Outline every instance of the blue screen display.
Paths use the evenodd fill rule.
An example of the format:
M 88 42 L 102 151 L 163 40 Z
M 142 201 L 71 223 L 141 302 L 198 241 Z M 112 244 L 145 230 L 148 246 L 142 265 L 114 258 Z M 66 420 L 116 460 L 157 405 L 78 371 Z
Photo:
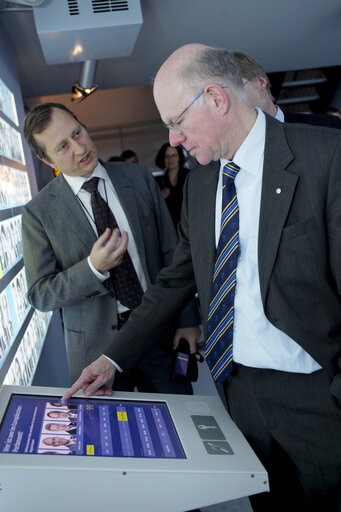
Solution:
M 176 365 L 175 372 L 180 375 L 185 376 L 187 375 L 188 365 L 189 359 L 189 355 L 185 353 L 179 352 L 177 355 Z
M 166 403 L 141 401 L 74 398 L 62 404 L 58 398 L 53 397 L 13 394 L 10 400 L 0 428 L 0 453 L 17 454 L 44 454 L 89 456 L 184 459 L 186 457 L 167 407 Z

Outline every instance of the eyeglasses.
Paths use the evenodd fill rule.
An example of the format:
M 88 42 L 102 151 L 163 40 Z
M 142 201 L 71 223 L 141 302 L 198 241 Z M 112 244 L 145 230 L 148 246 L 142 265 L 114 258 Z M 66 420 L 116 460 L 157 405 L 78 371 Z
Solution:
M 165 124 L 164 126 L 169 130 L 173 130 L 179 133 L 181 133 L 181 131 L 179 125 L 182 119 L 185 114 L 196 100 L 205 92 L 205 89 L 202 89 L 199 93 L 188 105 L 175 120 L 170 122 L 169 124 Z M 224 85 L 219 85 L 219 87 L 224 88 L 228 88 L 228 85 L 222 84 Z
M 257 75 L 253 74 L 249 77 L 251 78 L 249 78 L 244 82 L 243 83 L 244 86 L 256 76 Z

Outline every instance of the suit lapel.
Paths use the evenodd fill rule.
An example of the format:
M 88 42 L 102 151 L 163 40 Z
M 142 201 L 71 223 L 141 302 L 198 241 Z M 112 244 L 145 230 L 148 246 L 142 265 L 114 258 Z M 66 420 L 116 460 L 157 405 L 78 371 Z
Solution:
M 263 304 L 265 305 L 268 288 L 271 275 L 276 258 L 283 228 L 285 224 L 293 198 L 298 178 L 296 175 L 290 173 L 286 169 L 292 161 L 294 157 L 286 141 L 284 130 L 284 125 L 267 116 L 267 117 L 262 189 L 259 226 L 258 247 L 259 271 L 260 285 Z
M 69 186 L 61 173 L 55 180 L 55 185 L 51 191 L 50 190 L 51 203 L 55 205 L 55 212 L 56 218 L 61 218 L 62 213 L 62 221 L 68 229 L 65 229 L 65 232 L 74 232 L 75 236 L 75 240 L 80 240 L 85 245 L 87 252 L 89 247 L 93 245 L 97 238 L 95 233 L 90 223 L 86 217 L 86 214 Z
M 216 194 L 219 175 L 220 163 L 219 161 L 210 164 L 202 168 L 201 176 L 195 176 L 194 183 L 196 189 L 193 195 L 197 198 L 195 202 L 195 207 L 191 216 L 191 223 L 196 227 L 191 229 L 190 237 L 192 254 L 195 254 L 196 267 L 196 276 L 198 288 L 200 292 L 200 300 L 204 323 L 206 324 L 211 296 L 212 280 L 215 262 L 216 253 L 215 232 Z M 191 233 L 195 229 L 195 237 Z

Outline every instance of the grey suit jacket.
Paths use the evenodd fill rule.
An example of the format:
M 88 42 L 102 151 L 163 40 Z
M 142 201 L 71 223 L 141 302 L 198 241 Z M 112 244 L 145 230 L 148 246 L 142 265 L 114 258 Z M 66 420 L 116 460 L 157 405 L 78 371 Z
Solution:
M 111 345 L 117 332 L 117 305 L 111 280 L 101 283 L 92 272 L 87 262 L 87 258 L 93 245 L 97 238 L 83 210 L 61 173 L 22 209 L 22 229 L 25 265 L 28 287 L 28 295 L 30 303 L 39 310 L 46 311 L 62 308 L 66 343 L 71 381 L 77 379 L 82 370 L 102 353 L 106 353 Z M 171 263 L 173 252 L 177 242 L 177 237 L 167 208 L 155 180 L 150 171 L 135 164 L 123 163 L 103 163 L 114 186 L 126 214 L 135 239 L 141 261 L 148 283 L 154 283 L 157 275 L 162 267 Z M 180 325 L 184 327 L 198 324 L 199 317 L 190 311 L 182 317 Z
M 266 142 L 265 146 L 258 249 L 260 287 L 265 314 L 271 323 L 294 339 L 333 376 L 340 373 L 341 363 L 341 135 L 338 130 L 310 126 L 281 123 L 266 115 Z M 175 252 L 173 265 L 162 270 L 158 277 L 157 286 L 150 287 L 141 305 L 133 314 L 107 355 L 115 358 L 123 368 L 129 367 L 131 354 L 136 350 L 134 358 L 152 342 L 150 332 L 157 333 L 172 314 L 181 308 L 182 301 L 189 297 L 197 286 L 205 330 L 208 313 L 215 256 L 215 204 L 219 165 L 217 161 L 207 166 L 200 166 L 192 170 L 186 183 L 180 230 L 180 242 Z M 152 310 L 158 304 L 158 316 L 152 323 Z M 135 348 L 137 338 L 140 346 Z

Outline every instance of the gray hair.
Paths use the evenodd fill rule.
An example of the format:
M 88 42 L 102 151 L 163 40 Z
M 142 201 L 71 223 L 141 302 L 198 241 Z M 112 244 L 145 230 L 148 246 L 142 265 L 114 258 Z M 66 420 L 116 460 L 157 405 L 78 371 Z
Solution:
M 197 92 L 208 84 L 213 82 L 221 85 L 226 84 L 234 95 L 242 101 L 247 103 L 247 98 L 243 84 L 240 70 L 232 52 L 222 48 L 207 47 L 197 52 L 195 56 L 187 63 L 182 66 L 179 73 L 179 78 L 182 82 L 184 87 L 189 88 L 195 92 Z

